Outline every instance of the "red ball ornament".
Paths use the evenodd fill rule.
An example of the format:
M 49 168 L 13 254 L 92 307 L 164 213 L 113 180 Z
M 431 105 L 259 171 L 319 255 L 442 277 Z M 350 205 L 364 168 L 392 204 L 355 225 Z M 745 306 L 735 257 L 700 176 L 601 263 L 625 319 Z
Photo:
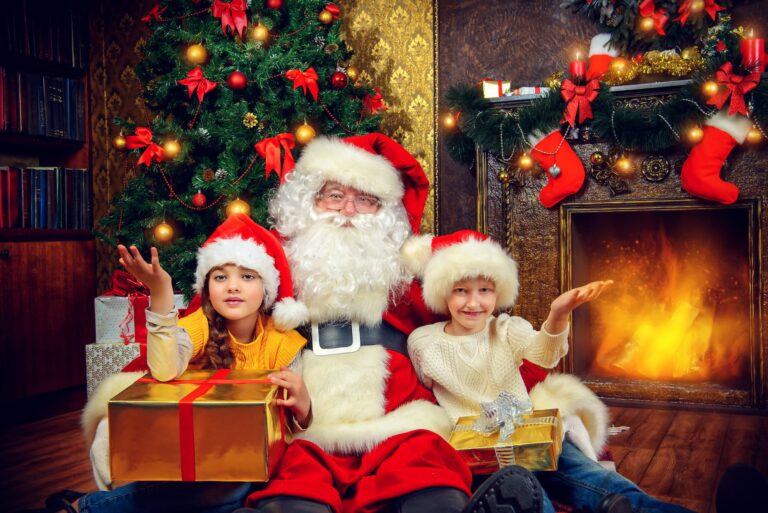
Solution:
M 336 71 L 331 75 L 330 80 L 331 87 L 338 90 L 342 89 L 346 87 L 348 83 L 348 78 L 346 74 L 340 71 Z
M 207 201 L 207 199 L 205 195 L 199 191 L 192 198 L 191 203 L 196 207 L 202 207 L 206 205 Z
M 228 76 L 227 80 L 227 84 L 231 89 L 236 90 L 241 90 L 245 88 L 247 84 L 247 78 L 240 70 L 234 71 Z
M 266 7 L 272 9 L 281 9 L 283 5 L 283 0 L 266 0 Z

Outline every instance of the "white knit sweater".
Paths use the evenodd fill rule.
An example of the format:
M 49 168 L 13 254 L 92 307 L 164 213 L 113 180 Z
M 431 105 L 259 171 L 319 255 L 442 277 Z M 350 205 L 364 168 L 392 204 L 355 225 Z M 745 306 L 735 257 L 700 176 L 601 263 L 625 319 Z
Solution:
M 542 331 L 536 331 L 529 322 L 522 318 L 503 314 L 489 317 L 485 329 L 475 334 L 463 336 L 453 336 L 444 332 L 446 321 L 421 327 L 412 332 L 408 339 L 408 350 L 418 376 L 425 386 L 432 389 L 438 401 L 447 411 L 454 422 L 461 416 L 481 414 L 480 403 L 494 401 L 503 389 L 521 399 L 529 399 L 519 368 L 524 358 L 545 368 L 553 368 L 568 351 L 568 327 L 561 333 L 551 336 L 542 325 Z

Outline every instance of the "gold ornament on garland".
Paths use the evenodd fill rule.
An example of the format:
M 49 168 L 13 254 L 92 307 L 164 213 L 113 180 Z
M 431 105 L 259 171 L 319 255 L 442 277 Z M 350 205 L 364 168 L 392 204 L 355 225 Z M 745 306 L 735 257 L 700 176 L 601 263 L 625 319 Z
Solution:
M 240 199 L 236 198 L 227 205 L 226 210 L 226 214 L 228 217 L 237 214 L 241 214 L 250 215 L 250 206 L 247 202 Z
M 631 160 L 622 154 L 616 161 L 613 167 L 617 174 L 621 176 L 631 176 L 634 172 Z
M 167 140 L 163 145 L 164 154 L 166 159 L 172 159 L 176 157 L 179 153 L 181 149 L 180 143 L 176 140 Z
M 758 128 L 753 126 L 749 131 L 746 137 L 746 141 L 751 144 L 760 144 L 763 140 L 763 134 Z
M 526 171 L 530 171 L 533 166 L 533 160 L 531 156 L 524 152 L 518 159 L 518 166 L 520 170 Z
M 453 130 L 457 125 L 456 121 L 457 121 L 455 114 L 453 112 L 449 112 L 444 115 L 442 119 L 442 123 L 444 128 L 448 130 Z
M 244 116 L 242 120 L 243 125 L 247 128 L 252 129 L 250 128 L 255 128 L 258 124 L 258 119 L 255 114 L 251 113 L 252 112 L 247 112 Z
M 189 46 L 186 51 L 186 56 L 187 60 L 193 64 L 202 64 L 207 61 L 208 55 L 206 48 L 201 44 L 197 43 Z
M 256 41 L 264 43 L 268 41 L 269 35 L 269 30 L 266 26 L 259 22 L 254 27 L 251 32 L 251 37 Z
M 719 92 L 719 85 L 714 80 L 710 80 L 705 82 L 702 86 L 702 91 L 705 96 L 709 97 L 713 96 Z
M 690 143 L 695 144 L 699 143 L 703 138 L 704 133 L 701 127 L 695 126 L 689 130 L 687 134 L 687 138 Z
M 326 9 L 324 9 L 319 13 L 318 18 L 318 20 L 322 23 L 326 25 L 330 24 L 332 23 L 334 19 L 332 13 Z
M 629 82 L 642 75 L 662 75 L 678 77 L 688 76 L 704 68 L 705 60 L 696 47 L 686 48 L 680 54 L 675 50 L 650 51 L 645 53 L 639 61 L 628 61 L 620 57 L 614 60 L 611 64 L 609 71 L 601 80 L 610 85 L 619 85 Z
M 606 161 L 606 157 L 604 153 L 599 151 L 594 151 L 590 156 L 590 161 L 592 165 L 600 167 L 605 165 Z
M 350 81 L 354 82 L 358 79 L 359 75 L 359 71 L 356 67 L 352 66 L 348 66 L 347 69 L 347 75 Z
M 173 227 L 164 221 L 163 221 L 154 228 L 153 233 L 154 237 L 156 241 L 164 243 L 169 242 L 173 238 L 174 232 Z
M 126 144 L 126 140 L 121 130 L 119 135 L 116 136 L 113 140 L 113 144 L 116 149 L 121 150 L 125 149 Z
M 315 130 L 305 121 L 303 125 L 299 126 L 296 130 L 295 135 L 297 141 L 301 144 L 307 144 L 315 138 L 316 134 Z

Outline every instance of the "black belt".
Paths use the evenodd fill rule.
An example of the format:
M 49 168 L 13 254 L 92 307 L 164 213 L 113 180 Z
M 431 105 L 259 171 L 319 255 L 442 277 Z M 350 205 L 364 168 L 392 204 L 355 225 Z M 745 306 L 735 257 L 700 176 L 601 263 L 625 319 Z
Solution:
M 360 325 L 359 329 L 361 346 L 380 345 L 387 349 L 407 355 L 407 336 L 385 321 L 375 326 Z M 352 324 L 348 322 L 330 322 L 319 325 L 320 346 L 324 349 L 332 349 L 352 346 Z M 305 324 L 298 331 L 311 342 L 312 332 L 311 326 Z

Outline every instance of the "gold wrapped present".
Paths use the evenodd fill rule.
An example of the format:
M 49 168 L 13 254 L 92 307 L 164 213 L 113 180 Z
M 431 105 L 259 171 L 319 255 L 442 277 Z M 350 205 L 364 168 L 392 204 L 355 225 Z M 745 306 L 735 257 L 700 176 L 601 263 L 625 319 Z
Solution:
M 558 460 L 562 447 L 562 424 L 558 409 L 549 409 L 545 410 L 535 410 L 528 414 L 523 414 L 520 423 L 515 423 L 516 429 L 506 440 L 499 442 L 499 431 L 485 435 L 474 430 L 473 425 L 478 416 L 461 417 L 454 428 L 449 441 L 472 470 L 474 474 L 485 474 L 494 472 L 501 467 L 515 464 L 532 471 L 549 470 L 556 470 Z
M 509 81 L 494 80 L 488 79 L 483 79 L 482 82 L 483 98 L 494 98 L 504 96 L 510 90 L 511 84 Z
M 222 369 L 217 371 L 188 371 L 174 381 L 159 382 L 146 375 L 110 400 L 108 407 L 110 444 L 111 477 L 117 481 L 215 481 L 266 482 L 271 472 L 284 451 L 286 440 L 284 409 L 276 405 L 279 389 L 267 380 L 268 371 L 251 371 Z

